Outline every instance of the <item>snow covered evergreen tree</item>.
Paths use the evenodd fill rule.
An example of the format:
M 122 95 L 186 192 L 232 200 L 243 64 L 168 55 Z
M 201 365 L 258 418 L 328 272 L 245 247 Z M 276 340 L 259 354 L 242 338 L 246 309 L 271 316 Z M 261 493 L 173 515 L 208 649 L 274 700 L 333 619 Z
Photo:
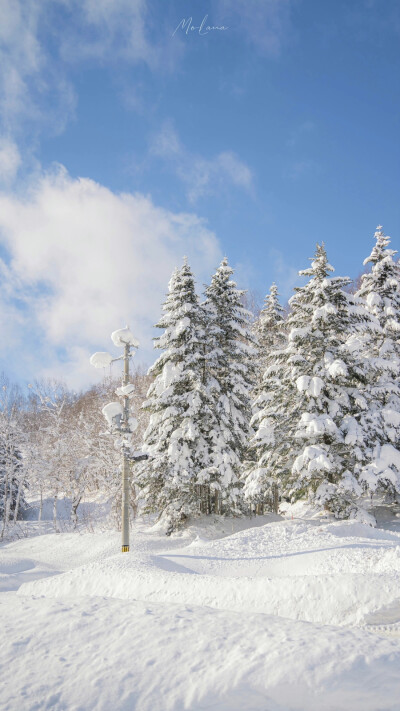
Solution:
M 274 282 L 264 300 L 264 306 L 254 326 L 258 354 L 256 369 L 256 382 L 253 395 L 251 427 L 256 433 L 263 417 L 262 412 L 266 405 L 273 382 L 269 378 L 267 370 L 274 357 L 273 352 L 284 348 L 287 341 L 284 318 L 285 312 L 279 301 L 278 289 Z M 244 495 L 256 506 L 257 513 L 263 513 L 265 508 L 271 508 L 274 497 L 274 481 L 269 477 L 264 480 L 262 486 L 257 485 L 254 490 L 252 477 L 248 478 L 247 473 L 255 468 L 257 457 L 257 448 L 251 446 L 247 452 Z
M 357 296 L 365 300 L 367 308 L 379 323 L 380 329 L 373 338 L 363 339 L 363 351 L 371 366 L 371 374 L 365 394 L 369 406 L 363 416 L 363 426 L 367 429 L 370 448 L 368 465 L 361 470 L 360 479 L 366 489 L 372 493 L 377 490 L 384 490 L 392 497 L 400 493 L 400 382 L 399 378 L 400 366 L 400 276 L 399 265 L 394 260 L 395 251 L 389 248 L 390 240 L 382 231 L 382 227 L 378 226 L 374 236 L 376 241 L 371 253 L 364 261 L 364 265 L 372 264 L 371 272 L 363 274 Z
M 263 418 L 262 412 L 267 403 L 270 388 L 274 384 L 267 381 L 266 372 L 274 351 L 283 349 L 287 341 L 284 318 L 285 312 L 279 301 L 278 288 L 274 282 L 264 301 L 264 306 L 253 327 L 257 346 L 256 375 L 256 381 L 253 393 L 251 426 L 253 431 L 257 432 L 260 422 Z M 245 497 L 251 501 L 257 513 L 262 514 L 266 508 L 276 510 L 277 504 L 277 493 L 273 480 L 269 477 L 263 481 L 263 486 L 257 486 L 257 493 L 252 484 L 248 487 L 252 479 L 247 477 L 248 472 L 254 469 L 257 459 L 257 449 L 252 445 L 247 452 L 244 476 L 245 486 L 244 491 Z
M 265 298 L 264 305 L 256 322 L 254 328 L 260 354 L 261 364 L 263 364 L 263 358 L 267 357 L 271 350 L 281 348 L 285 343 L 285 336 L 283 327 L 285 311 L 280 303 L 277 285 L 273 282 L 268 293 Z
M 164 334 L 155 340 L 155 347 L 160 348 L 164 351 L 149 371 L 156 377 L 150 388 L 144 406 L 150 413 L 150 421 L 144 436 L 144 450 L 150 457 L 146 464 L 139 468 L 136 480 L 145 502 L 145 511 L 157 511 L 166 523 L 168 532 L 180 527 L 189 517 L 199 513 L 199 486 L 209 480 L 211 457 L 209 440 L 210 432 L 216 426 L 210 396 L 206 386 L 205 356 L 205 332 L 204 313 L 195 291 L 194 277 L 187 263 L 180 269 L 175 270 L 169 284 L 169 292 L 163 308 L 164 314 L 156 327 L 164 329 Z
M 204 306 L 207 317 L 207 381 L 208 389 L 212 394 L 216 425 L 212 432 L 211 448 L 214 478 L 212 486 L 220 491 L 222 502 L 222 511 L 226 513 L 238 513 L 241 505 L 241 481 L 242 467 L 250 431 L 251 405 L 251 397 L 255 376 L 255 355 L 254 342 L 250 326 L 251 314 L 241 306 L 241 293 L 232 279 L 233 271 L 225 257 L 205 291 L 206 299 Z
M 353 332 L 372 328 L 367 314 L 357 299 L 344 291 L 350 279 L 328 276 L 334 270 L 328 263 L 324 246 L 318 246 L 310 268 L 303 271 L 299 275 L 310 277 L 308 283 L 297 290 L 290 301 L 291 311 L 287 320 L 288 344 L 286 348 L 269 354 L 264 379 L 264 405 L 258 419 L 258 429 L 251 443 L 255 461 L 248 471 L 245 486 L 246 496 L 252 500 L 268 497 L 272 481 L 278 480 L 283 495 L 293 500 L 307 496 L 317 505 L 323 506 L 340 518 L 356 514 L 355 498 L 362 490 L 353 474 L 357 458 L 363 457 L 364 435 L 353 415 L 363 404 L 359 388 L 366 379 L 365 362 L 356 357 L 346 349 L 346 338 Z
M 287 339 L 286 337 L 284 316 L 285 312 L 279 301 L 278 290 L 276 284 L 272 283 L 269 294 L 265 297 L 264 306 L 259 316 L 254 325 L 255 338 L 257 346 L 258 355 L 256 365 L 256 383 L 254 391 L 254 396 L 252 404 L 252 411 L 253 415 L 251 424 L 253 428 L 257 429 L 258 423 L 258 419 L 257 414 L 263 406 L 265 390 L 263 384 L 263 379 L 267 364 L 271 351 L 284 348 Z

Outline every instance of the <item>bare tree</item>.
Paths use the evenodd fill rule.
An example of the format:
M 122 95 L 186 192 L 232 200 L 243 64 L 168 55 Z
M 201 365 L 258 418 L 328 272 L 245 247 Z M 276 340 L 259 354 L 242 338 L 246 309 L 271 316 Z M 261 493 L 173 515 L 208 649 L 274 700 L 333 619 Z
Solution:
M 21 505 L 25 503 L 24 495 L 25 477 L 25 471 L 22 459 L 22 450 L 24 439 L 21 424 L 21 411 L 22 397 L 20 391 L 16 386 L 11 385 L 3 374 L 0 378 L 0 513 L 2 517 L 0 540 L 3 539 L 7 527 L 11 520 L 15 524 L 20 515 Z

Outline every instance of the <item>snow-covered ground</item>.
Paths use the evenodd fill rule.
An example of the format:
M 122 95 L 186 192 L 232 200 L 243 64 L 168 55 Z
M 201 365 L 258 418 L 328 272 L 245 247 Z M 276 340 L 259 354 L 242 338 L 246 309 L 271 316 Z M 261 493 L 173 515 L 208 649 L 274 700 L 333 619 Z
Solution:
M 108 532 L 83 532 L 37 535 L 0 546 L 0 603 L 2 624 L 0 706 L 7 711 L 91 711 L 180 711 L 184 709 L 224 711 L 322 711 L 399 711 L 400 701 L 400 532 L 387 520 L 385 529 L 375 529 L 359 523 L 310 520 L 281 520 L 273 516 L 249 520 L 202 522 L 171 539 L 144 523 L 136 523 L 132 530 L 130 554 L 119 554 L 119 534 Z

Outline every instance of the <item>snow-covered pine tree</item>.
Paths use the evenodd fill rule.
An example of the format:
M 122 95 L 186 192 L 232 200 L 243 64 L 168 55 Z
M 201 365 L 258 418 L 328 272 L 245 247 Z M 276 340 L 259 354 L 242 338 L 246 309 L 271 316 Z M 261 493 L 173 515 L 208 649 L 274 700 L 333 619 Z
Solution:
M 256 341 L 258 354 L 256 366 L 256 382 L 252 406 L 252 411 L 253 415 L 251 424 L 254 429 L 257 429 L 258 423 L 258 419 L 257 414 L 263 406 L 265 390 L 263 386 L 263 379 L 269 356 L 272 350 L 279 350 L 285 347 L 287 340 L 284 321 L 285 311 L 279 301 L 278 289 L 275 283 L 272 283 L 269 294 L 265 297 L 264 306 L 259 316 L 254 325 L 255 339 Z
M 277 285 L 273 282 L 269 291 L 265 298 L 263 307 L 258 318 L 255 323 L 254 328 L 260 354 L 261 365 L 263 365 L 263 358 L 267 357 L 271 350 L 283 348 L 286 340 L 283 327 L 285 314 L 285 310 L 280 303 Z
M 264 380 L 265 404 L 259 418 L 259 426 L 252 443 L 256 456 L 256 464 L 249 469 L 245 486 L 247 497 L 256 500 L 269 494 L 271 481 L 278 479 L 283 496 L 293 500 L 307 496 L 316 504 L 326 508 L 340 518 L 356 514 L 355 497 L 362 492 L 353 474 L 357 459 L 361 458 L 365 441 L 354 417 L 355 409 L 363 404 L 358 388 L 366 380 L 364 360 L 359 362 L 346 348 L 346 339 L 352 332 L 372 328 L 367 314 L 356 298 L 344 290 L 350 279 L 328 276 L 334 270 L 328 263 L 324 246 L 317 245 L 317 251 L 310 268 L 299 273 L 310 278 L 308 284 L 298 288 L 290 301 L 291 310 L 287 321 L 288 344 L 285 349 L 272 353 L 268 359 Z
M 285 347 L 287 340 L 284 321 L 285 311 L 280 304 L 277 285 L 273 283 L 264 301 L 264 306 L 253 327 L 257 345 L 256 382 L 253 394 L 251 427 L 256 434 L 261 419 L 263 419 L 262 412 L 267 403 L 270 387 L 273 387 L 273 382 L 269 382 L 269 377 L 266 373 L 269 365 L 273 359 L 272 351 L 281 350 Z M 266 505 L 268 509 L 274 504 L 276 505 L 273 486 L 269 487 L 265 480 L 262 487 L 256 486 L 257 494 L 252 483 L 252 477 L 247 478 L 247 473 L 255 468 L 257 457 L 257 447 L 250 446 L 247 455 L 248 459 L 246 463 L 244 495 L 255 505 L 257 513 L 263 513 Z M 257 440 L 253 438 L 253 443 Z
M 204 306 L 207 317 L 207 381 L 208 391 L 212 394 L 216 425 L 211 432 L 211 446 L 213 470 L 212 488 L 220 491 L 221 501 L 221 510 L 225 513 L 239 513 L 242 499 L 241 491 L 242 487 L 241 478 L 244 458 L 250 431 L 251 399 L 255 376 L 255 351 L 250 322 L 252 315 L 241 306 L 242 291 L 237 288 L 236 284 L 232 279 L 233 271 L 225 257 L 205 291 L 206 300 Z
M 364 356 L 369 359 L 371 366 L 371 374 L 365 394 L 368 404 L 368 408 L 363 417 L 363 426 L 367 429 L 370 448 L 368 465 L 360 472 L 360 482 L 372 493 L 378 490 L 387 492 L 392 499 L 400 493 L 400 382 L 399 378 L 400 366 L 400 276 L 399 265 L 394 259 L 395 251 L 389 248 L 390 241 L 379 224 L 375 233 L 375 244 L 370 255 L 364 261 L 364 265 L 372 264 L 371 272 L 362 275 L 360 288 L 356 295 L 365 300 L 367 309 L 379 321 L 380 329 L 373 338 L 363 340 Z
M 164 329 L 164 333 L 155 340 L 155 347 L 164 350 L 149 372 L 156 377 L 149 389 L 146 401 L 143 406 L 150 412 L 150 421 L 144 436 L 144 451 L 149 454 L 149 460 L 138 468 L 136 482 L 140 488 L 145 503 L 144 511 L 159 513 L 166 525 L 168 534 L 183 525 L 189 517 L 199 513 L 198 486 L 208 480 L 208 470 L 210 463 L 209 433 L 215 423 L 210 405 L 210 399 L 205 383 L 205 335 L 204 312 L 199 303 L 191 270 L 186 262 L 182 268 L 175 270 L 169 284 L 169 292 L 163 308 L 163 315 L 156 327 Z

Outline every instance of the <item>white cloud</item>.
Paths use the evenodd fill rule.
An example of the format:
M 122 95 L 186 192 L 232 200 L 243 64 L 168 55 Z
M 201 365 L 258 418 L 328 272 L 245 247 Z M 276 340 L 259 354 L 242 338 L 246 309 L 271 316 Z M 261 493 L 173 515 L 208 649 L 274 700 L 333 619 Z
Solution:
M 153 357 L 151 350 L 152 325 L 158 318 L 171 272 L 186 253 L 201 286 L 214 270 L 221 257 L 217 238 L 195 214 L 175 214 L 154 205 L 150 198 L 140 194 L 117 194 L 89 179 L 72 180 L 62 167 L 55 174 L 42 176 L 31 188 L 29 194 L 21 197 L 0 193 L 0 239 L 9 256 L 9 267 L 3 266 L 4 298 L 2 306 L 6 311 L 3 324 L 3 357 L 10 357 L 10 343 L 14 352 L 18 345 L 28 348 L 29 368 L 38 374 L 53 372 L 61 352 L 66 362 L 62 370 L 76 380 L 82 353 L 112 348 L 109 333 L 128 322 L 143 345 L 142 353 L 148 359 Z M 86 361 L 78 378 L 89 377 L 89 368 Z M 18 314 L 17 321 L 6 317 Z M 29 343 L 36 345 L 29 352 Z M 45 356 L 48 362 L 39 362 Z
M 188 186 L 188 198 L 191 203 L 195 203 L 200 198 L 208 194 L 212 194 L 217 188 L 220 191 L 225 189 L 229 184 L 247 191 L 251 193 L 253 185 L 253 177 L 250 168 L 240 160 L 234 152 L 230 151 L 219 153 L 215 158 L 209 160 L 198 157 L 194 157 L 186 156 L 183 165 L 181 165 L 178 172 L 180 176 Z
M 153 137 L 150 147 L 150 154 L 163 159 L 186 185 L 188 199 L 193 204 L 206 195 L 211 194 L 217 190 L 225 190 L 227 186 L 233 186 L 251 193 L 253 189 L 253 175 L 251 170 L 233 151 L 224 151 L 218 154 L 214 158 L 208 159 L 198 155 L 185 148 L 171 122 L 167 120 L 159 133 Z
M 149 41 L 147 26 L 149 22 L 147 0 L 90 0 L 67 0 L 71 13 L 76 14 L 77 20 L 71 23 L 67 32 L 61 36 L 61 54 L 65 60 L 74 61 L 84 58 L 107 59 L 112 61 L 124 59 L 133 63 L 144 62 L 153 68 L 160 65 L 160 55 L 161 47 Z
M 13 131 L 25 121 L 60 132 L 75 113 L 76 95 L 69 71 L 71 65 L 88 60 L 117 67 L 119 75 L 125 66 L 142 64 L 156 71 L 171 71 L 185 52 L 188 43 L 176 37 L 172 43 L 167 29 L 174 10 L 166 5 L 159 14 L 148 0 L 2 0 L 0 4 L 0 117 L 7 132 Z M 221 19 L 228 18 L 234 28 L 264 53 L 278 54 L 290 28 L 290 10 L 294 0 L 218 0 L 215 10 Z
M 11 183 L 14 179 L 21 164 L 21 157 L 17 145 L 12 139 L 3 137 L 0 136 L 0 183 L 5 184 Z
M 0 120 L 7 133 L 16 135 L 28 123 L 33 126 L 43 125 L 55 132 L 61 131 L 74 113 L 76 101 L 75 92 L 65 73 L 65 69 L 56 57 L 51 57 L 42 39 L 44 35 L 53 40 L 61 28 L 52 25 L 53 12 L 61 1 L 55 3 L 50 0 L 4 0 L 0 5 Z M 54 44 L 59 47 L 57 39 Z
M 153 25 L 148 10 L 148 0 L 3 0 L 0 4 L 0 121 L 7 133 L 15 133 L 29 122 L 31 126 L 50 129 L 55 132 L 60 132 L 74 115 L 77 99 L 69 71 L 72 64 L 84 61 L 96 62 L 118 68 L 119 75 L 125 66 L 143 64 L 154 70 L 170 70 L 182 52 L 183 43 L 177 42 L 167 48 L 166 35 L 158 33 L 153 37 Z
M 12 128 L 15 117 L 35 113 L 33 102 L 29 94 L 27 83 L 33 76 L 39 74 L 44 64 L 42 51 L 37 37 L 40 8 L 38 3 L 31 0 L 27 0 L 23 5 L 19 0 L 4 0 L 0 5 L 0 112 L 4 123 L 7 128 Z
M 150 153 L 159 157 L 168 159 L 172 158 L 181 159 L 184 157 L 186 152 L 174 127 L 171 121 L 167 120 L 157 134 L 153 136 L 150 148 Z

